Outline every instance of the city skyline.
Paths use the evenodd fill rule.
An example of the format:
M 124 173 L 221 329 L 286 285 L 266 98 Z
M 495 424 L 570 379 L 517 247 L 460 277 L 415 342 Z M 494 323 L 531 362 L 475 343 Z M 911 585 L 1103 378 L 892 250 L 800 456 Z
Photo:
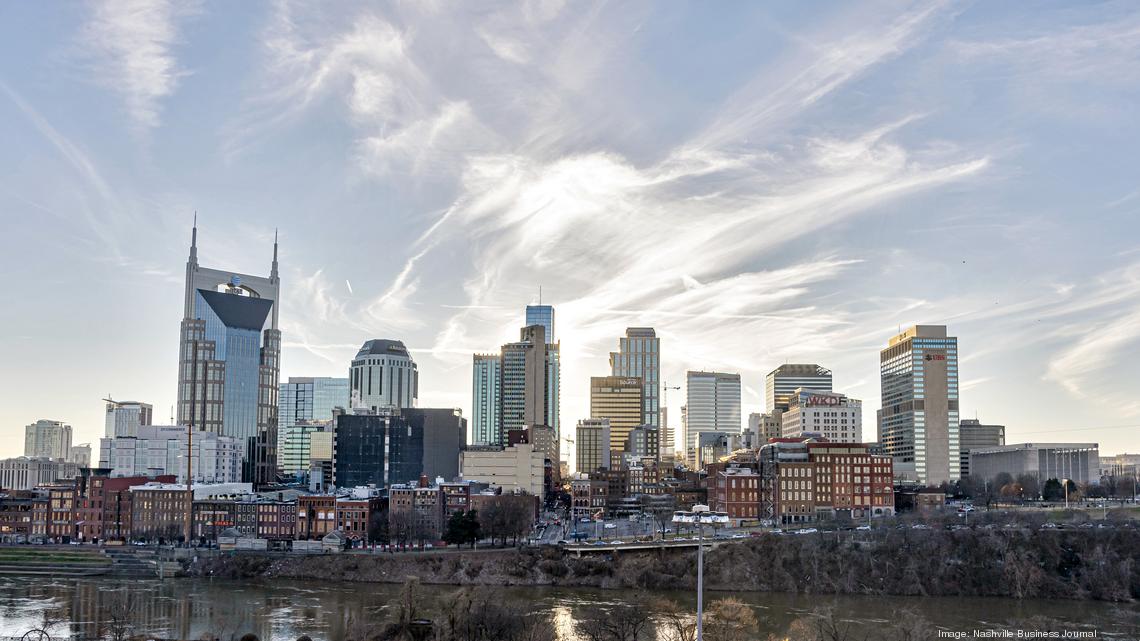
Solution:
M 420 368 L 420 407 L 460 407 L 471 421 L 471 356 L 516 340 L 526 305 L 541 301 L 557 309 L 563 434 L 589 415 L 589 377 L 609 375 L 608 354 L 628 327 L 653 327 L 662 340 L 661 381 L 683 381 L 687 370 L 738 372 L 742 381 L 742 418 L 764 409 L 764 375 L 782 363 L 818 363 L 835 373 L 834 388 L 862 401 L 865 441 L 879 406 L 879 348 L 902 327 L 941 323 L 960 341 L 961 417 L 1006 425 L 1006 442 L 1096 441 L 1106 454 L 1135 450 L 1140 380 L 1140 260 L 1134 223 L 1140 203 L 1127 158 L 1140 133 L 1127 105 L 1135 103 L 1140 14 L 1127 5 L 1053 8 L 927 6 L 893 11 L 839 8 L 825 20 L 789 9 L 731 8 L 713 18 L 688 5 L 603 7 L 590 11 L 513 9 L 444 13 L 426 7 L 344 8 L 340 17 L 289 5 L 182 8 L 157 1 L 129 16 L 108 5 L 12 6 L 0 28 L 11 54 L 0 65 L 0 131 L 11 143 L 0 156 L 0 205 L 9 232 L 0 241 L 6 274 L 4 324 L 0 456 L 19 455 L 23 427 L 43 418 L 73 425 L 75 442 L 97 442 L 104 432 L 105 395 L 152 404 L 155 424 L 167 424 L 176 393 L 178 301 L 194 209 L 198 209 L 201 263 L 242 273 L 264 273 L 275 228 L 281 228 L 281 377 L 344 376 L 363 340 L 403 340 Z M 683 390 L 669 396 L 670 426 L 679 431 Z M 716 74 L 693 61 L 720 60 Z

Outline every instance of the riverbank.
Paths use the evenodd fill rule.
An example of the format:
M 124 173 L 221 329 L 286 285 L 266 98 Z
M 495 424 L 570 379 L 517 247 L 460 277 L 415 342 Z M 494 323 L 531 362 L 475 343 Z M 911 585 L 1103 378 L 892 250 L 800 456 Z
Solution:
M 1048 598 L 1128 602 L 1140 598 L 1140 529 L 1122 528 L 1110 530 L 885 530 L 786 536 L 766 536 L 724 544 L 706 553 L 705 584 L 709 590 L 830 594 L 930 596 L 995 596 L 1025 599 Z M 584 587 L 611 589 L 693 590 L 696 578 L 696 551 L 662 550 L 576 556 L 551 546 L 510 551 L 476 551 L 446 554 L 354 554 L 276 557 L 236 554 L 197 558 L 186 563 L 185 572 L 192 577 L 279 578 L 327 581 L 398 583 L 413 575 L 425 584 L 462 585 Z

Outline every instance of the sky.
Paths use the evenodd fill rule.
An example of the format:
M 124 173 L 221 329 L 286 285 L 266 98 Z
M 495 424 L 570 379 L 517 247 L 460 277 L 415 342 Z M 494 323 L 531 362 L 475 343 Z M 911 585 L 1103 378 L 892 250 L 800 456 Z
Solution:
M 909 323 L 945 324 L 959 340 L 962 416 L 1007 425 L 1007 442 L 1099 442 L 1103 454 L 1140 450 L 1140 117 L 1140 8 L 1134 3 L 946 3 L 558 2 L 237 3 L 132 1 L 0 3 L 0 421 L 0 457 L 22 454 L 23 426 L 43 417 L 72 423 L 77 444 L 103 435 L 103 396 L 153 403 L 157 422 L 167 423 L 174 399 L 184 271 L 195 210 L 202 266 L 267 275 L 275 229 L 280 236 L 282 376 L 345 376 L 354 352 L 369 338 L 400 338 L 419 364 L 421 406 L 471 408 L 471 353 L 493 351 L 518 335 L 527 303 L 554 304 L 562 353 L 562 425 L 588 416 L 588 377 L 609 374 L 608 357 L 627 326 L 653 326 L 662 340 L 663 379 L 681 387 L 690 368 L 741 373 L 744 415 L 763 409 L 763 375 L 783 362 L 817 362 L 833 370 L 836 390 L 863 400 L 864 437 L 873 440 L 879 400 L 878 349 Z M 684 389 L 667 397 L 671 416 L 678 418 Z

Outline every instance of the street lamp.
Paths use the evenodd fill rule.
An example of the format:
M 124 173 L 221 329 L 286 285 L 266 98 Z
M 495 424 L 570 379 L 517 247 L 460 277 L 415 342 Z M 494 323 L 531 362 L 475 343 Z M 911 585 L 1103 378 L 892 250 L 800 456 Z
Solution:
M 696 641 L 703 641 L 703 525 L 707 523 L 713 526 L 727 524 L 729 520 L 726 514 L 712 512 L 708 505 L 697 504 L 693 506 L 690 512 L 679 511 L 674 513 L 673 522 L 678 524 L 687 523 L 696 523 L 698 530 L 698 566 L 697 589 L 697 628 Z

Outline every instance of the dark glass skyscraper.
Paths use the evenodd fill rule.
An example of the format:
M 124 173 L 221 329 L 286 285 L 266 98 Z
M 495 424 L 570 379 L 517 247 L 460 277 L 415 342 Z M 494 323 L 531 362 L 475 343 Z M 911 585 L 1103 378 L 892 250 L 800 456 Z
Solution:
M 372 485 L 386 487 L 391 484 L 417 481 L 423 472 L 424 432 L 422 424 L 417 426 L 407 421 L 396 411 L 364 414 L 342 414 L 336 417 L 334 436 L 334 482 L 337 487 L 352 487 Z
M 556 342 L 554 331 L 555 331 L 555 311 L 552 305 L 527 305 L 525 315 L 525 326 L 542 325 L 545 331 L 545 340 L 548 345 Z
M 270 276 L 260 277 L 201 267 L 198 263 L 195 224 L 186 272 L 183 319 L 181 325 L 177 421 L 195 430 L 235 437 L 245 445 L 242 479 L 260 486 L 276 480 L 277 459 L 278 386 L 281 333 L 278 329 L 278 304 L 280 287 L 275 239 Z

